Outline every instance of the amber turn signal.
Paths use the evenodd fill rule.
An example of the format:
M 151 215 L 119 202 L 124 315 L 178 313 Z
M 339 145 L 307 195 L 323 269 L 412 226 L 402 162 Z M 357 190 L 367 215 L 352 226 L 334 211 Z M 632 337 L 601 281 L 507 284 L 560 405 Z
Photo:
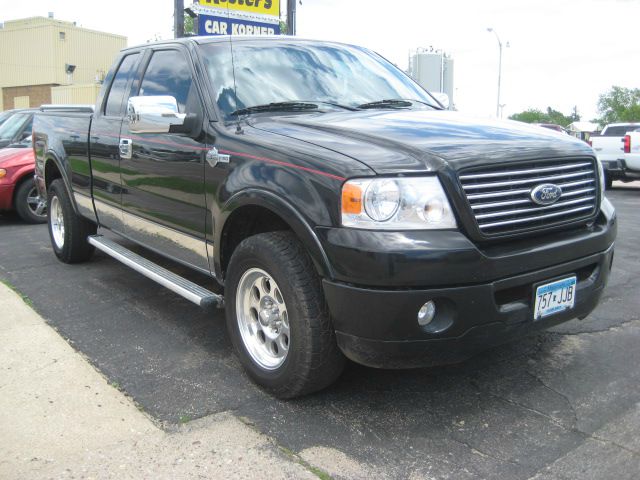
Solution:
M 357 185 L 347 183 L 344 186 L 342 192 L 342 213 L 349 214 L 360 214 L 362 211 L 362 189 Z

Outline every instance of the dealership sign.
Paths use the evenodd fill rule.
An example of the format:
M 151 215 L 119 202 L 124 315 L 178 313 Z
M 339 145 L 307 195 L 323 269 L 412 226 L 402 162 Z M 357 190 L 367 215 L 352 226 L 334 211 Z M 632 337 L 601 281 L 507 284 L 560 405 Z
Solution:
M 280 34 L 280 28 L 278 24 L 263 23 L 244 19 L 238 19 L 226 17 L 212 16 L 200 14 L 198 22 L 198 31 L 200 35 L 271 35 Z
M 279 18 L 280 14 L 280 0 L 198 0 L 198 4 L 203 7 L 234 12 L 246 12 L 252 14 L 266 15 Z
M 280 34 L 280 0 L 197 0 L 191 9 L 198 14 L 198 35 L 273 35 Z

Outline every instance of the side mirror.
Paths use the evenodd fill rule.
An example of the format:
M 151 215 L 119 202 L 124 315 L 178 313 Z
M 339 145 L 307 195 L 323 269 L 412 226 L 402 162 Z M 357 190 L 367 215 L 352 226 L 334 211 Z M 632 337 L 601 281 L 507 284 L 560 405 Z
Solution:
M 450 100 L 448 94 L 443 92 L 430 92 L 430 93 L 445 109 L 449 109 L 450 105 Z
M 187 122 L 187 115 L 179 113 L 176 99 L 171 96 L 136 96 L 129 98 L 127 108 L 127 116 L 129 124 L 129 128 L 132 133 L 159 133 L 180 132 L 185 130 L 186 124 L 190 124 L 193 122 Z

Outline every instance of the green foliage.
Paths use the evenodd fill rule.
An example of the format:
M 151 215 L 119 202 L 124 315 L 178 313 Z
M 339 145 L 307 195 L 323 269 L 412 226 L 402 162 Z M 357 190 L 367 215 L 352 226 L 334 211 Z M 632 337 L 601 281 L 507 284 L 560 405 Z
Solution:
M 529 109 L 519 113 L 514 114 L 509 117 L 510 119 L 520 121 L 527 123 L 550 123 L 559 125 L 566 127 L 572 122 L 580 120 L 580 116 L 577 112 L 577 108 L 574 107 L 572 114 L 568 116 L 548 106 L 546 112 L 538 109 Z
M 184 17 L 184 34 L 187 35 L 195 35 L 196 31 L 195 20 L 194 18 L 187 14 L 185 14 Z
M 618 122 L 635 122 L 640 121 L 640 88 L 631 89 L 617 86 L 613 86 L 608 92 L 600 95 L 597 106 L 600 117 L 596 120 L 602 125 Z

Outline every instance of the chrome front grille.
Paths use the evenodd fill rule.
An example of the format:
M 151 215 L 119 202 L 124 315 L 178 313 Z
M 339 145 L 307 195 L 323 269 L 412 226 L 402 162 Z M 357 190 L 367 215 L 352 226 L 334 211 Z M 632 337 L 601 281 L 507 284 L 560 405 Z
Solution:
M 597 172 L 593 159 L 586 158 L 567 161 L 541 161 L 470 169 L 462 171 L 458 177 L 481 233 L 487 236 L 493 236 L 545 228 L 588 218 L 595 213 L 598 197 Z M 562 194 L 558 201 L 550 205 L 539 205 L 531 200 L 531 192 L 536 186 L 547 183 L 553 184 L 562 188 Z

